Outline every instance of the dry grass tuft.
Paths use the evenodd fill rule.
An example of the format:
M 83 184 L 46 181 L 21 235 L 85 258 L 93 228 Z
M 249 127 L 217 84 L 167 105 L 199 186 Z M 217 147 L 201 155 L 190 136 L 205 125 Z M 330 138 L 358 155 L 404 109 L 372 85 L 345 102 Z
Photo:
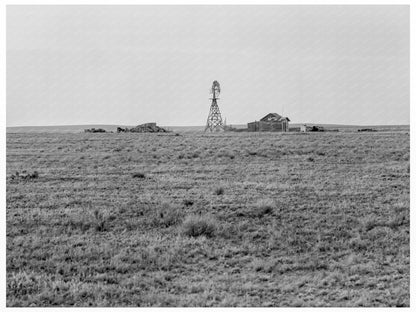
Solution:
M 187 236 L 194 237 L 202 236 L 203 235 L 207 237 L 212 237 L 216 234 L 217 226 L 217 221 L 213 217 L 205 215 L 206 216 L 194 215 L 189 215 L 183 223 L 182 228 L 182 233 Z
M 108 219 L 99 209 L 95 209 L 93 213 L 94 217 L 94 218 L 93 222 L 95 231 L 99 232 L 103 232 L 108 230 L 109 228 L 108 223 Z
M 268 214 L 272 214 L 276 206 L 275 202 L 271 199 L 261 199 L 254 205 L 253 210 L 254 208 L 254 215 L 258 217 L 262 217 Z
M 223 187 L 219 187 L 215 189 L 214 194 L 217 195 L 223 195 L 224 193 L 225 192 Z
M 183 221 L 184 214 L 182 210 L 178 207 L 172 205 L 166 202 L 161 204 L 159 208 L 155 211 L 152 222 L 154 226 L 161 227 L 170 227 L 179 224 Z

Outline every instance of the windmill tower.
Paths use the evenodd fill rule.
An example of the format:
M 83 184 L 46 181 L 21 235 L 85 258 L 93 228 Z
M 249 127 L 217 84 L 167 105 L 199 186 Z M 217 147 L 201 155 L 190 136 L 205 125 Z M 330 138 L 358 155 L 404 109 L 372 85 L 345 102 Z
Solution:
M 223 124 L 221 115 L 217 102 L 217 96 L 219 95 L 220 91 L 220 84 L 215 80 L 212 85 L 211 92 L 214 95 L 211 99 L 212 101 L 209 114 L 207 120 L 207 124 L 205 129 L 205 133 L 208 129 L 210 132 L 223 130 Z

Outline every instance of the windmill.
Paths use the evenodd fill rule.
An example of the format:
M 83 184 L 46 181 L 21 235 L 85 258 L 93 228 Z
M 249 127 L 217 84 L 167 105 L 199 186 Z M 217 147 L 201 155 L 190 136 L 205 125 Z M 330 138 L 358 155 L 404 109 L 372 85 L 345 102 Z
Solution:
M 212 101 L 209 113 L 207 120 L 207 124 L 205 129 L 205 133 L 208 129 L 210 132 L 223 130 L 223 124 L 221 115 L 217 102 L 218 97 L 217 97 L 220 93 L 220 85 L 216 79 L 213 83 L 210 92 L 214 95 L 211 99 Z

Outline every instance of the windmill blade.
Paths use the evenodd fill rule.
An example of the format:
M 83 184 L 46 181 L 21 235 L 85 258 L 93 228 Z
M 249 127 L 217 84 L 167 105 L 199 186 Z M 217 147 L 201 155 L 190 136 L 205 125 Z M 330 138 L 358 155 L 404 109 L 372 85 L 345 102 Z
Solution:
M 215 80 L 214 82 L 213 80 L 212 89 L 211 87 L 212 91 L 210 92 L 214 93 L 214 92 L 218 94 L 222 91 L 221 90 L 219 82 Z

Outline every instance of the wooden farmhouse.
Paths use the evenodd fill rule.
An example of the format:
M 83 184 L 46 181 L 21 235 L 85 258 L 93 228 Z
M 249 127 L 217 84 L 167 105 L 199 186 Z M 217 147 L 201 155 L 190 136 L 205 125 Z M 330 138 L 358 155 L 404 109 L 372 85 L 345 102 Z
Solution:
M 248 131 L 254 132 L 259 131 L 282 132 L 288 132 L 289 130 L 289 121 L 290 121 L 288 117 L 283 117 L 276 113 L 269 113 L 258 121 L 253 121 L 255 122 L 248 123 Z

